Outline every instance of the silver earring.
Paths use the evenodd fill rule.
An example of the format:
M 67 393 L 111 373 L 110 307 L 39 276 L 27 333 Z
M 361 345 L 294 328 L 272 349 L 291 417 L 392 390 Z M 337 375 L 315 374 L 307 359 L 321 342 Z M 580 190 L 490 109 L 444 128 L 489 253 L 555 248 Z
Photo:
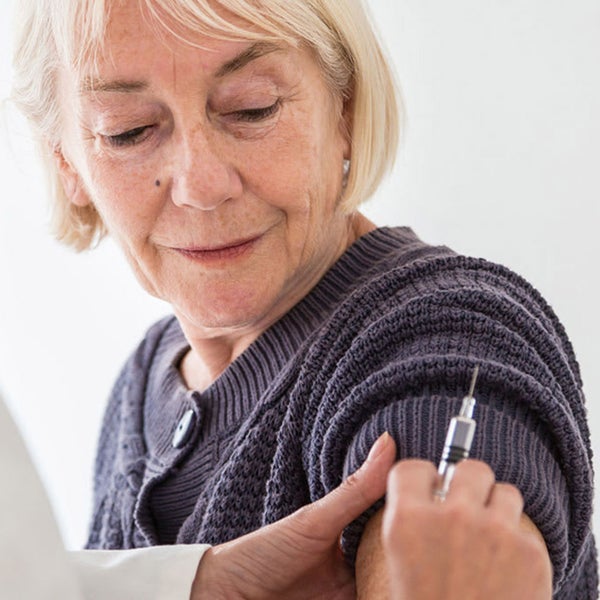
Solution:
M 343 162 L 342 175 L 343 173 L 342 182 L 342 186 L 345 188 L 347 184 L 349 175 L 350 169 L 351 164 L 349 159 L 344 159 Z

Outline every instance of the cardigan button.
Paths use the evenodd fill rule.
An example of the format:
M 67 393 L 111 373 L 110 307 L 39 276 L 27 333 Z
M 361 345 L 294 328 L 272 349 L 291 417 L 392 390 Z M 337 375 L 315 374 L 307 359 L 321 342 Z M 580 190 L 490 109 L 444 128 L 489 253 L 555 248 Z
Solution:
M 172 441 L 172 446 L 177 449 L 178 449 L 184 446 L 190 438 L 193 431 L 196 418 L 193 409 L 188 409 L 181 418 L 175 430 Z

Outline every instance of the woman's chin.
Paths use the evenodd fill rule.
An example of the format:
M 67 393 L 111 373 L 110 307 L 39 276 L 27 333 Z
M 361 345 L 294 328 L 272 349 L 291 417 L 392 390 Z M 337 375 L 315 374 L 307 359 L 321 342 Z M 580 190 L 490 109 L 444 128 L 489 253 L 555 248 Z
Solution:
M 274 302 L 268 302 L 268 297 L 264 295 L 257 297 L 251 294 L 240 293 L 232 295 L 225 294 L 207 299 L 198 298 L 192 303 L 186 302 L 173 305 L 174 311 L 184 330 L 190 329 L 205 335 L 212 331 L 216 336 L 221 332 L 247 330 L 252 331 L 265 329 L 278 318 L 272 308 Z

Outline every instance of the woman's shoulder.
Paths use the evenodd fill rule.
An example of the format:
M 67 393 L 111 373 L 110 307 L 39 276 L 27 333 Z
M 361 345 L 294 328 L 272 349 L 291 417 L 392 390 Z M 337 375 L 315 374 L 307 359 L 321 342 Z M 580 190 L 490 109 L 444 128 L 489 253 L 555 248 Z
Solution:
M 156 366 L 165 362 L 172 362 L 172 357 L 180 352 L 187 344 L 178 322 L 175 316 L 170 315 L 162 318 L 151 325 L 131 352 L 122 367 L 112 389 L 109 407 L 122 397 L 125 389 L 132 393 L 138 389 L 143 391 L 146 387 L 149 376 Z
M 467 356 L 473 354 L 478 358 L 494 355 L 500 363 L 518 364 L 540 360 L 553 371 L 567 372 L 577 387 L 581 387 L 579 368 L 569 339 L 561 323 L 549 303 L 528 281 L 507 267 L 481 258 L 461 255 L 443 246 L 433 246 L 421 241 L 412 231 L 404 229 L 380 229 L 350 249 L 355 253 L 355 261 L 363 260 L 363 276 L 337 306 L 315 340 L 311 354 L 321 364 L 325 356 L 336 354 L 336 363 L 364 369 L 373 362 L 377 368 L 386 357 L 396 356 L 407 348 L 412 361 L 418 356 Z M 521 355 L 513 356 L 515 348 L 522 348 Z M 373 246 L 379 249 L 375 260 Z
M 380 228 L 361 238 L 344 256 L 346 264 L 338 264 L 342 271 L 354 269 L 361 274 L 354 277 L 355 284 L 339 308 L 344 312 L 354 307 L 358 318 L 361 314 L 368 322 L 385 314 L 410 307 L 417 312 L 432 303 L 441 307 L 462 306 L 473 311 L 492 312 L 502 306 L 504 311 L 524 311 L 544 322 L 547 329 L 553 329 L 560 337 L 564 336 L 564 331 L 551 307 L 535 287 L 508 267 L 482 258 L 462 255 L 445 246 L 432 245 L 420 240 L 410 228 Z
M 381 283 L 385 288 L 386 282 L 392 290 L 400 284 L 413 284 L 412 292 L 423 294 L 441 289 L 473 286 L 478 287 L 485 284 L 509 291 L 520 289 L 522 294 L 529 295 L 544 304 L 543 298 L 529 282 L 506 266 L 478 257 L 463 255 L 444 245 L 432 245 L 420 239 L 409 227 L 381 227 L 361 238 L 347 252 L 348 259 L 367 266 L 365 272 L 368 276 L 362 282 L 362 287 L 374 285 L 381 277 Z M 419 282 L 418 286 L 413 285 L 415 281 Z
M 146 331 L 127 361 L 126 368 L 131 369 L 142 369 L 146 370 L 155 359 L 175 346 L 179 347 L 185 340 L 183 333 L 177 320 L 174 315 L 167 315 L 154 322 Z
M 114 444 L 115 439 L 124 423 L 139 422 L 139 412 L 143 410 L 144 400 L 156 365 L 170 358 L 169 353 L 186 341 L 175 317 L 171 315 L 162 318 L 149 327 L 142 339 L 136 346 L 123 366 L 113 386 L 105 409 L 99 444 L 98 461 L 105 461 L 105 453 L 110 453 L 106 449 Z M 97 472 L 99 467 L 97 463 Z

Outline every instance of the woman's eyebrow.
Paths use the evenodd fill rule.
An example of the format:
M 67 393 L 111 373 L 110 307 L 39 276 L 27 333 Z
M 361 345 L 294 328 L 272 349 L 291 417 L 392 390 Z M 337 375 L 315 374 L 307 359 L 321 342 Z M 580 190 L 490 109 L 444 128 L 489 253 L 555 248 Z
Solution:
M 281 45 L 271 42 L 261 41 L 253 44 L 232 59 L 223 64 L 217 71 L 215 75 L 216 78 L 220 78 L 229 74 L 242 68 L 252 61 L 265 55 L 274 52 L 280 51 L 283 49 Z
M 80 94 L 103 92 L 131 93 L 145 90 L 148 86 L 148 83 L 144 81 L 132 80 L 105 80 L 92 77 L 87 77 L 82 80 L 79 89 Z

